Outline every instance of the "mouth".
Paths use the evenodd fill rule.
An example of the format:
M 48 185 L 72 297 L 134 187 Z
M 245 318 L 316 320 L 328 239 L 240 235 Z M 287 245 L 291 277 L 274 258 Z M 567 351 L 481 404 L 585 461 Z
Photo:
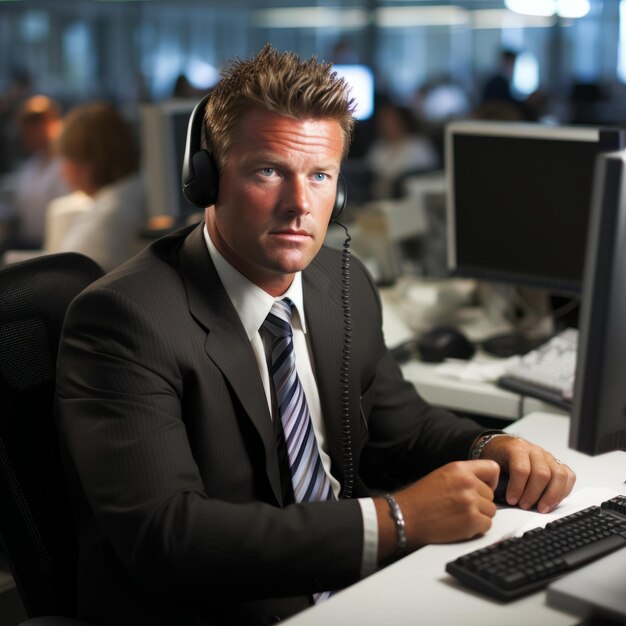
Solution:
M 308 231 L 301 229 L 281 229 L 270 232 L 271 235 L 279 238 L 284 240 L 295 241 L 302 241 L 313 237 Z

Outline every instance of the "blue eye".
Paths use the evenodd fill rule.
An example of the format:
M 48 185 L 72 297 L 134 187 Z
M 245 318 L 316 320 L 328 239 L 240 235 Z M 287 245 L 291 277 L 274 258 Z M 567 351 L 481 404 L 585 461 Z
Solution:
M 321 182 L 325 180 L 326 180 L 327 176 L 326 174 L 321 172 L 318 172 L 314 174 L 314 179 L 317 181 Z
M 263 176 L 267 177 L 271 176 L 275 173 L 275 169 L 270 167 L 264 167 L 259 170 L 259 173 Z

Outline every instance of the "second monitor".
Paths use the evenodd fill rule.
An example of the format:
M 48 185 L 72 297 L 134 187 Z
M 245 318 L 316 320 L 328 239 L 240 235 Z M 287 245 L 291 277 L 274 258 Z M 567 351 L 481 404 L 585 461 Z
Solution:
M 548 289 L 551 293 L 568 295 L 580 293 L 595 159 L 599 152 L 619 149 L 621 142 L 621 131 L 596 128 L 503 122 L 462 121 L 450 124 L 446 130 L 446 173 L 448 184 L 448 262 L 452 273 L 478 279 Z

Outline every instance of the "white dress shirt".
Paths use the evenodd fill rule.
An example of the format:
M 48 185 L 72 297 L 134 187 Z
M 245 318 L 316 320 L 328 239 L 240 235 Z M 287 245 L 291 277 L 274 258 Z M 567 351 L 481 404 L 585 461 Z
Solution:
M 272 401 L 270 377 L 263 340 L 259 332 L 276 299 L 250 281 L 231 265 L 219 252 L 212 241 L 205 224 L 204 235 L 210 255 L 219 277 L 232 303 L 238 314 L 253 349 L 263 384 L 270 413 L 272 415 Z M 322 417 L 321 404 L 313 369 L 310 346 L 307 337 L 304 309 L 302 277 L 299 271 L 288 290 L 277 299 L 290 298 L 294 304 L 294 311 L 292 316 L 293 340 L 296 357 L 296 369 L 305 393 L 322 463 L 336 497 L 340 491 L 340 484 L 330 471 L 331 461 L 327 451 L 325 428 Z M 362 512 L 364 527 L 364 541 L 361 574 L 367 576 L 376 570 L 378 535 L 378 527 L 376 513 L 373 501 L 369 498 L 358 499 Z
M 144 183 L 140 175 L 134 174 L 101 188 L 94 196 L 90 210 L 83 212 L 68 224 L 68 229 L 59 239 L 58 245 L 54 252 L 70 251 L 79 252 L 93 259 L 107 272 L 118 266 L 145 247 L 146 242 L 140 240 L 140 231 L 147 219 Z

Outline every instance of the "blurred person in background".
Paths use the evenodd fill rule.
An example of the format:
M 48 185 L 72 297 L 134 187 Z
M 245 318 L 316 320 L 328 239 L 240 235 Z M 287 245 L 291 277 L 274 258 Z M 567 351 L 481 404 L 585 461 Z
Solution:
M 18 164 L 22 156 L 16 123 L 16 114 L 26 99 L 35 94 L 32 75 L 28 71 L 22 68 L 14 67 L 11 71 L 9 79 L 0 92 L 0 174 L 10 173 Z
M 533 111 L 524 100 L 519 98 L 514 92 L 513 85 L 513 78 L 518 56 L 517 52 L 508 48 L 504 48 L 499 51 L 497 70 L 485 82 L 482 89 L 481 98 L 478 108 L 479 114 L 475 116 L 481 119 L 522 120 L 530 120 L 533 116 Z
M 439 167 L 439 155 L 431 140 L 426 136 L 418 132 L 417 120 L 410 109 L 386 100 L 377 105 L 375 116 L 376 137 L 364 157 L 365 164 L 371 180 L 371 195 L 373 199 L 381 199 L 397 197 L 398 193 L 397 184 L 402 176 L 410 174 L 431 171 Z
M 25 249 L 32 248 L 42 248 L 46 207 L 51 200 L 68 193 L 69 189 L 61 174 L 61 163 L 54 151 L 54 143 L 62 128 L 61 108 L 58 103 L 44 95 L 35 95 L 25 100 L 17 112 L 17 125 L 22 146 L 27 157 L 15 171 L 10 184 L 9 216 L 13 224 L 10 236 L 9 247 Z
M 70 251 L 80 252 L 92 258 L 106 271 L 113 269 L 144 247 L 138 234 L 146 221 L 146 205 L 143 181 L 139 173 L 139 150 L 130 125 L 114 105 L 102 102 L 93 102 L 73 108 L 65 117 L 63 130 L 59 136 L 57 147 L 62 163 L 63 176 L 71 188 L 82 192 L 93 199 L 89 209 L 78 212 L 74 219 L 70 220 L 64 233 L 57 233 L 55 246 L 48 249 L 49 252 Z M 54 222 L 54 212 L 64 212 L 63 202 L 59 200 L 53 206 L 47 221 Z
M 517 53 L 510 49 L 503 49 L 499 51 L 498 66 L 494 74 L 488 78 L 483 86 L 481 98 L 482 103 L 494 101 L 503 101 L 511 103 L 518 103 L 512 91 L 512 82 L 514 70 L 517 58 Z

